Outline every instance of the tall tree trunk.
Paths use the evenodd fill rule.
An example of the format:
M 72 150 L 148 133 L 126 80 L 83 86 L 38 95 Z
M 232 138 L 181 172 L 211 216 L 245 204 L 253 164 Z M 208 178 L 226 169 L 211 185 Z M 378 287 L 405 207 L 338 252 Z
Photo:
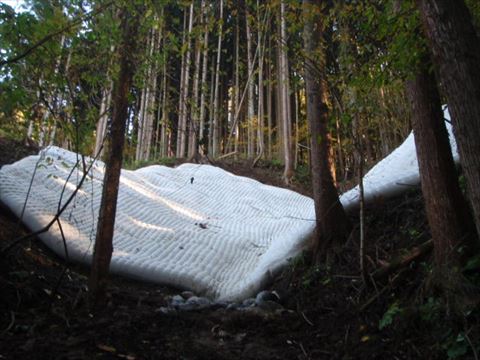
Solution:
M 268 159 L 271 160 L 272 158 L 272 147 L 273 119 L 273 90 L 272 67 L 271 60 L 272 56 L 271 51 L 271 40 L 269 37 L 269 48 L 267 76 L 268 77 L 267 90 L 267 128 L 268 126 L 267 135 L 267 139 Z
M 107 79 L 107 87 L 103 89 L 99 113 L 100 115 L 96 128 L 96 137 L 94 154 L 97 155 L 101 150 L 100 156 L 103 156 L 103 150 L 102 146 L 107 126 L 108 118 L 109 118 L 108 114 L 111 102 L 111 94 L 113 85 L 110 79 Z
M 223 25 L 223 0 L 220 0 L 219 28 L 217 51 L 216 65 L 215 74 L 214 97 L 213 114 L 213 121 L 212 144 L 212 156 L 215 157 L 219 154 L 219 139 L 220 105 L 219 101 L 220 95 L 220 85 L 219 81 L 220 77 L 221 51 L 222 47 Z
M 253 79 L 248 82 L 247 110 L 247 155 L 248 159 L 252 159 L 254 155 L 254 118 L 255 114 L 254 105 L 254 83 Z M 247 48 L 247 62 L 248 74 L 253 74 L 254 66 L 252 56 L 252 37 L 250 23 L 250 16 L 249 12 L 247 8 L 247 4 L 245 4 L 245 22 L 246 26 Z
M 461 164 L 465 175 L 470 202 L 473 209 L 477 232 L 480 236 L 480 94 L 480 40 L 476 33 L 470 14 L 463 0 L 454 1 L 436 0 L 417 0 L 425 32 L 429 41 L 429 46 L 433 55 L 433 61 L 439 76 L 439 80 L 444 88 L 452 118 L 453 129 L 457 141 Z
M 440 98 L 434 76 L 429 71 L 426 65 L 423 70 L 412 80 L 407 81 L 407 92 L 412 108 L 412 123 L 414 134 L 422 188 L 427 216 L 434 243 L 434 250 L 436 265 L 442 266 L 455 262 L 458 255 L 457 250 L 459 246 L 466 244 L 466 240 L 470 238 L 473 226 L 467 206 L 460 189 L 451 150 L 447 131 L 443 117 Z
M 235 135 L 234 142 L 234 152 L 237 154 L 239 150 L 240 128 L 237 121 L 235 122 L 238 113 L 240 109 L 240 57 L 239 53 L 240 43 L 240 17 L 238 13 L 236 19 L 235 42 L 235 74 L 234 97 L 234 109 L 233 114 L 234 114 L 232 126 L 235 128 L 233 130 Z M 235 155 L 235 159 L 238 159 L 238 155 Z
M 187 105 L 189 93 L 189 80 L 191 49 L 191 42 L 190 40 L 193 28 L 194 6 L 193 0 L 190 6 L 188 26 L 188 32 L 185 39 L 186 45 L 186 51 L 181 78 L 180 91 L 181 96 L 179 106 L 179 116 L 177 140 L 177 157 L 181 158 L 185 157 L 187 141 L 187 127 L 188 109 Z
M 340 171 L 339 175 L 344 175 L 342 176 L 343 178 L 346 172 L 342 146 L 341 131 L 339 116 L 337 116 L 336 119 L 336 146 L 337 150 L 338 168 L 339 166 L 341 173 Z
M 189 136 L 188 157 L 191 158 L 197 154 L 198 150 L 199 129 L 200 125 L 199 92 L 199 87 L 201 64 L 201 57 L 202 53 L 200 37 L 198 35 L 195 42 L 195 51 L 194 74 L 191 107 L 191 122 L 189 128 Z M 204 20 L 205 4 L 205 0 L 201 0 L 200 19 L 200 23 L 202 24 Z
M 152 59 L 157 47 L 156 36 L 156 31 L 154 27 L 150 32 L 149 44 L 147 48 L 147 53 L 148 69 L 145 78 L 145 83 L 142 92 L 142 100 L 139 121 L 139 127 L 137 137 L 136 161 L 148 160 L 150 153 L 151 141 L 153 129 L 153 109 L 155 101 L 155 97 L 157 74 L 156 65 Z
M 314 248 L 317 261 L 337 250 L 346 240 L 349 234 L 350 226 L 332 179 L 329 163 L 329 143 L 327 133 L 328 114 L 327 95 L 325 76 L 325 51 L 323 41 L 323 26 L 320 13 L 320 0 L 304 0 L 304 35 L 306 59 L 305 64 L 305 75 L 307 106 L 307 120 L 310 128 L 311 148 L 311 159 L 312 177 L 316 218 L 316 232 L 314 240 Z
M 283 146 L 285 163 L 283 178 L 286 184 L 289 184 L 294 174 L 293 163 L 292 145 L 291 116 L 290 96 L 289 75 L 289 68 L 287 50 L 286 8 L 285 0 L 280 0 L 280 36 L 279 41 L 280 45 L 279 50 L 280 51 L 279 58 L 280 75 L 279 78 L 280 95 L 279 100 L 280 100 L 282 131 Z
M 42 147 L 46 145 L 46 139 L 48 138 L 49 128 L 48 123 L 49 115 L 51 115 L 51 111 L 54 107 L 53 103 L 55 98 L 54 94 L 50 90 L 46 100 L 47 102 L 46 109 L 42 118 L 41 126 L 39 136 L 39 146 Z M 62 35 L 60 43 L 60 53 L 55 63 L 54 73 L 55 77 L 59 72 L 62 56 L 62 51 L 64 47 L 66 36 Z
M 216 77 L 215 74 L 215 57 L 212 56 L 211 63 L 211 71 L 209 102 L 209 106 L 208 108 L 209 112 L 209 116 L 208 125 L 209 123 L 208 132 L 208 154 L 213 154 L 213 148 L 214 126 L 214 112 L 215 82 Z
M 163 62 L 163 79 L 162 83 L 163 87 L 162 94 L 163 95 L 162 102 L 162 112 L 161 123 L 160 146 L 160 157 L 164 158 L 169 156 L 169 146 L 168 141 L 169 135 L 168 112 L 168 95 L 167 93 L 168 89 L 167 66 L 167 60 L 165 55 Z
M 120 176 L 123 157 L 124 140 L 128 111 L 128 97 L 133 80 L 135 56 L 137 52 L 137 34 L 143 10 L 138 7 L 134 8 L 132 13 L 125 4 L 120 13 L 122 38 L 118 51 L 120 58 L 120 69 L 118 77 L 115 81 L 113 94 L 113 114 L 109 140 L 107 144 L 107 157 L 102 198 L 100 206 L 91 272 L 89 282 L 89 287 L 92 307 L 96 308 L 105 303 L 109 269 L 113 249 L 112 240 L 113 238 Z
M 64 107 L 63 103 L 66 92 L 65 86 L 62 86 L 62 88 L 56 92 L 55 101 L 54 107 L 57 114 L 59 114 L 62 112 L 60 110 Z M 54 120 L 53 128 L 50 134 L 50 138 L 47 146 L 52 146 L 54 143 L 56 137 L 56 133 L 58 124 L 58 120 L 56 117 Z M 67 57 L 63 71 L 63 77 L 67 77 L 70 66 L 72 53 L 72 48 L 70 48 Z
M 157 53 L 160 46 L 161 40 L 161 33 L 154 28 L 152 36 L 153 40 L 152 47 L 152 65 L 150 70 L 149 87 L 150 94 L 148 100 L 146 111 L 146 115 L 147 121 L 145 125 L 145 129 L 143 143 L 144 144 L 142 156 L 142 160 L 149 160 L 151 153 L 152 139 L 153 141 L 154 126 L 155 112 L 154 112 L 156 100 L 157 84 L 158 70 L 157 65 L 157 61 L 153 59 L 153 54 Z M 159 20 L 155 18 L 156 22 Z
M 200 150 L 203 154 L 205 148 L 208 148 L 208 144 L 205 143 L 205 127 L 206 105 L 206 96 L 208 93 L 208 85 L 207 81 L 208 67 L 208 59 L 209 27 L 208 25 L 210 18 L 208 11 L 208 7 L 206 7 L 204 17 L 205 21 L 204 30 L 203 49 L 202 60 L 202 74 L 200 90 L 200 103 L 199 126 L 199 144 Z
M 148 83 L 150 78 L 150 68 L 151 64 L 148 64 L 149 68 L 146 73 L 144 77 L 144 82 L 141 93 L 140 100 L 140 107 L 137 118 L 137 141 L 136 148 L 135 161 L 139 161 L 142 159 L 141 155 L 144 144 L 143 145 L 144 134 L 146 126 L 147 116 L 147 108 L 149 100 L 149 87 Z M 147 40 L 147 44 L 145 57 L 149 60 L 152 49 L 151 45 L 153 37 L 152 35 L 152 31 L 150 31 Z
M 267 31 L 263 27 L 263 23 L 260 14 L 260 1 L 258 0 L 257 1 L 258 46 L 258 98 L 257 121 L 258 122 L 257 129 L 257 159 L 260 159 L 264 154 L 265 143 L 264 142 L 264 74 L 264 55 L 265 51 L 264 36 L 264 31 Z

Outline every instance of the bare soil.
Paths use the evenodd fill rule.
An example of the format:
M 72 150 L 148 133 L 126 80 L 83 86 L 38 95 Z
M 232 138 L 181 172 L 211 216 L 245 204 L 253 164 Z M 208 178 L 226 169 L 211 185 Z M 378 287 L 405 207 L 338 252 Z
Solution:
M 104 311 L 93 316 L 86 305 L 88 269 L 75 265 L 68 265 L 37 240 L 19 244 L 7 254 L 0 256 L 0 359 L 294 359 L 442 359 L 447 357 L 448 340 L 457 331 L 469 331 L 469 340 L 478 335 L 478 301 L 473 307 L 473 314 L 463 318 L 463 322 L 442 318 L 435 322 L 420 321 L 422 316 L 413 304 L 422 303 L 432 294 L 427 284 L 428 258 L 394 274 L 383 283 L 365 286 L 358 271 L 358 243 L 354 235 L 346 245 L 342 257 L 328 268 L 315 267 L 310 262 L 308 254 L 294 261 L 270 286 L 281 294 L 284 310 L 269 312 L 255 308 L 249 311 L 213 309 L 165 314 L 158 309 L 166 304 L 168 297 L 180 290 L 112 276 L 108 304 Z M 408 194 L 369 209 L 367 218 L 368 268 L 370 272 L 388 262 L 392 257 L 429 238 L 421 194 L 415 190 Z M 226 161 L 218 165 L 235 174 L 252 177 L 264 183 L 282 186 L 281 169 L 263 164 L 253 169 L 244 162 Z M 2 209 L 0 215 L 0 248 L 27 231 L 8 210 Z M 0 165 L 12 162 L 38 150 L 0 138 Z M 395 302 L 402 304 L 402 316 L 380 331 L 379 323 Z M 308 186 L 296 182 L 292 189 L 308 195 L 311 191 Z M 468 346 L 463 358 L 475 358 L 473 348 Z M 358 225 L 358 219 L 352 215 L 352 222 Z

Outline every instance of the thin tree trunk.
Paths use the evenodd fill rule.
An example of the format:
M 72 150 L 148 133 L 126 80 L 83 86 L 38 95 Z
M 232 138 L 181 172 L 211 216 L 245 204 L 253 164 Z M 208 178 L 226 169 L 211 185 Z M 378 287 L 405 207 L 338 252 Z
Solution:
M 160 157 L 164 158 L 169 156 L 169 147 L 168 138 L 169 138 L 168 134 L 169 130 L 168 121 L 168 115 L 167 111 L 168 107 L 168 96 L 167 91 L 168 87 L 167 68 L 167 60 L 165 56 L 163 63 L 163 88 L 162 95 L 163 93 L 162 106 L 161 131 L 160 150 Z
M 385 121 L 381 121 L 379 125 L 379 130 L 381 146 L 381 159 L 389 155 L 391 147 L 390 148 L 391 142 L 388 136 L 388 128 L 387 130 L 388 125 Z M 386 120 L 389 119 L 389 115 L 387 105 L 385 101 L 385 92 L 384 87 L 380 87 L 380 102 L 382 107 L 384 111 L 383 112 Z
M 124 140 L 128 111 L 128 97 L 133 80 L 135 55 L 137 51 L 137 33 L 139 26 L 141 14 L 138 8 L 133 13 L 124 6 L 120 14 L 122 34 L 122 39 L 118 50 L 120 57 L 120 69 L 118 77 L 114 84 L 113 111 L 111 130 L 109 140 L 107 144 L 107 158 L 102 196 L 100 207 L 95 244 L 89 283 L 89 287 L 91 299 L 91 305 L 96 308 L 105 303 L 109 269 L 113 248 L 112 242 L 114 230 L 120 175 L 123 157 Z
M 192 92 L 191 115 L 192 120 L 189 129 L 189 137 L 188 158 L 192 158 L 198 151 L 199 128 L 200 124 L 199 103 L 199 88 L 201 61 L 201 44 L 200 39 L 201 38 L 197 37 L 195 43 L 196 43 L 195 50 L 195 55 L 193 88 Z M 203 23 L 203 19 L 205 10 L 205 0 L 201 0 L 200 19 L 200 23 Z
M 238 159 L 239 144 L 240 136 L 240 128 L 237 121 L 235 124 L 235 114 L 239 113 L 240 101 L 240 66 L 239 68 L 240 60 L 239 50 L 240 44 L 240 16 L 241 15 L 237 14 L 236 22 L 235 43 L 235 74 L 234 97 L 234 117 L 232 120 L 233 131 L 235 132 L 234 145 L 235 159 Z
M 346 171 L 344 158 L 343 153 L 342 145 L 341 132 L 341 128 L 339 118 L 337 115 L 336 120 L 336 129 L 337 155 L 338 163 L 341 173 L 338 175 L 345 175 Z
M 265 46 L 263 37 L 263 33 L 267 30 L 262 28 L 263 24 L 261 20 L 260 11 L 260 2 L 261 1 L 257 0 L 257 12 L 258 34 L 258 47 L 259 51 L 258 60 L 258 100 L 257 119 L 258 123 L 257 128 L 257 159 L 260 159 L 264 154 L 265 149 L 264 136 L 264 69 L 264 60 Z
M 213 153 L 213 147 L 214 125 L 214 112 L 215 82 L 216 77 L 215 74 L 215 66 L 214 57 L 212 57 L 211 64 L 211 72 L 209 102 L 209 121 L 208 136 L 209 134 L 208 143 L 208 153 L 209 155 Z
M 206 102 L 205 98 L 208 93 L 207 72 L 208 74 L 208 57 L 209 29 L 208 24 L 210 17 L 208 14 L 208 7 L 207 7 L 204 14 L 205 18 L 204 33 L 202 68 L 200 103 L 199 128 L 199 140 L 200 150 L 203 154 L 208 147 L 208 143 L 205 143 L 205 126 L 206 106 Z
M 55 110 L 58 115 L 60 113 L 59 109 L 63 108 L 63 101 L 65 94 L 65 89 L 64 86 L 61 90 L 59 96 L 57 91 L 57 98 L 55 102 Z M 54 119 L 54 122 L 48 145 L 51 146 L 53 145 L 55 140 L 58 122 L 58 119 Z M 68 73 L 70 66 L 72 52 L 72 48 L 70 48 L 66 61 L 64 69 L 64 77 L 68 76 Z
M 271 51 L 271 41 L 269 37 L 269 47 L 268 66 L 267 75 L 268 79 L 267 90 L 267 119 L 268 123 L 267 124 L 268 128 L 267 133 L 267 137 L 268 159 L 271 160 L 272 158 L 272 144 L 273 122 L 273 112 L 272 114 L 273 106 L 272 102 L 273 98 L 273 86 L 272 71 L 271 66 L 272 68 L 271 60 L 272 56 Z
M 107 73 L 107 81 L 106 79 L 107 86 L 103 89 L 102 93 L 102 97 L 99 114 L 100 114 L 99 120 L 97 121 L 96 130 L 95 147 L 94 154 L 98 154 L 101 150 L 100 157 L 103 157 L 104 148 L 102 148 L 103 140 L 105 136 L 107 125 L 109 117 L 109 112 L 111 104 L 111 100 L 113 88 L 113 82 L 110 77 L 110 73 Z M 115 49 L 113 45 L 112 45 L 109 51 L 113 54 Z
M 285 168 L 283 178 L 286 184 L 289 184 L 294 174 L 293 164 L 292 147 L 291 120 L 289 74 L 289 69 L 287 51 L 286 15 L 286 8 L 285 1 L 281 0 L 280 5 L 280 79 L 281 103 L 282 113 L 281 111 L 282 119 L 283 141 L 285 161 Z
M 220 0 L 219 28 L 217 51 L 216 67 L 215 74 L 214 97 L 213 116 L 212 151 L 212 157 L 216 157 L 219 152 L 219 124 L 220 118 L 219 90 L 219 86 L 221 55 L 222 40 L 223 30 L 223 0 Z
M 135 157 L 135 161 L 140 161 L 142 152 L 144 135 L 146 118 L 146 111 L 148 100 L 149 92 L 148 88 L 149 74 L 148 70 L 144 78 L 144 84 L 142 88 L 140 99 L 140 107 L 139 112 L 137 118 L 137 140 Z M 152 37 L 152 32 L 150 31 L 147 41 L 148 45 L 146 51 L 146 55 L 147 59 L 150 58 Z
M 367 276 L 367 270 L 365 264 L 366 255 L 365 252 L 365 212 L 364 189 L 363 177 L 364 173 L 364 148 L 362 134 L 363 136 L 363 131 L 358 113 L 355 113 L 352 120 L 352 134 L 354 146 L 354 153 L 353 153 L 355 168 L 355 173 L 359 188 L 359 220 L 360 224 L 359 229 L 359 263 L 360 273 L 365 284 L 370 281 Z M 352 102 L 355 103 L 356 95 L 355 90 L 353 90 Z
M 295 130 L 294 153 L 294 169 L 297 169 L 298 164 L 299 160 L 299 106 L 300 102 L 299 97 L 300 97 L 299 92 L 296 85 L 294 85 L 294 93 L 295 115 L 295 122 L 294 126 Z
M 179 129 L 178 127 L 179 134 L 178 138 L 179 144 L 177 144 L 177 157 L 181 158 L 185 157 L 186 151 L 187 131 L 187 127 L 188 109 L 187 105 L 189 94 L 190 68 L 191 46 L 191 42 L 190 40 L 193 28 L 194 6 L 193 0 L 190 6 L 190 10 L 188 26 L 188 33 L 186 37 L 186 51 L 184 67 L 182 80 L 181 87 L 181 91 L 182 97 L 180 102 L 179 121 Z
M 183 103 L 185 102 L 185 92 L 184 94 L 185 89 L 183 85 L 184 83 L 185 72 L 186 60 L 186 53 L 182 52 L 181 61 L 180 87 L 179 92 L 179 104 L 178 111 L 177 130 L 176 155 L 177 157 L 181 158 L 181 133 L 183 126 L 183 117 L 184 119 L 183 111 L 184 107 Z M 187 29 L 187 12 L 185 9 L 184 14 L 183 24 L 182 39 L 182 49 L 183 49 L 187 40 L 187 35 L 186 37 Z
M 247 109 L 247 155 L 248 159 L 252 159 L 254 155 L 254 118 L 255 114 L 254 105 L 254 81 L 249 81 L 248 84 Z M 247 64 L 248 74 L 253 74 L 253 70 L 254 66 L 251 53 L 252 49 L 252 37 L 250 25 L 250 15 L 247 8 L 245 10 L 246 38 L 247 36 Z
M 139 121 L 139 127 L 137 139 L 136 157 L 136 161 L 148 160 L 150 153 L 151 142 L 153 127 L 153 110 L 155 99 L 156 82 L 157 78 L 156 64 L 152 62 L 153 54 L 156 52 L 157 44 L 155 40 L 156 35 L 156 31 L 153 27 L 150 33 L 149 45 L 147 49 L 147 61 L 149 61 L 148 68 L 145 78 L 145 84 L 142 90 L 142 100 Z
M 47 99 L 46 109 L 42 118 L 41 126 L 39 136 L 39 147 L 43 147 L 45 144 L 45 140 L 48 136 L 48 119 L 51 112 L 54 97 L 52 93 L 47 94 Z M 57 75 L 60 67 L 62 55 L 61 52 L 56 60 L 55 65 L 54 71 L 54 75 Z M 62 35 L 60 43 L 60 48 L 62 52 L 65 42 L 65 35 Z

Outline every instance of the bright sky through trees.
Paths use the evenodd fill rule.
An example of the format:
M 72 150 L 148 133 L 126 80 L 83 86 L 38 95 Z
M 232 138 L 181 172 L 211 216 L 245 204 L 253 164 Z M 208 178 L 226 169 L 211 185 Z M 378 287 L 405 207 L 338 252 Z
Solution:
M 24 4 L 24 1 L 22 0 L 5 0 L 1 2 L 10 6 L 16 10 L 14 11 L 19 11 Z

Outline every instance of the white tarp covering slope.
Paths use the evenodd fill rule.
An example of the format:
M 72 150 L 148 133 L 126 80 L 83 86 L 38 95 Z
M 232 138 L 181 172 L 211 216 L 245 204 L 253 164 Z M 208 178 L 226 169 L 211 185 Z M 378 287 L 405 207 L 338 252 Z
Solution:
M 314 229 L 314 207 L 312 199 L 287 190 L 265 185 L 251 179 L 235 176 L 221 169 L 207 165 L 185 164 L 174 169 L 160 166 L 152 166 L 133 171 L 122 170 L 111 268 L 113 272 L 136 278 L 190 289 L 218 300 L 235 300 L 250 296 L 262 288 L 274 272 L 301 249 Z M 23 222 L 34 232 L 48 223 L 56 213 L 64 185 L 77 160 L 77 154 L 55 147 L 50 147 L 36 156 L 31 156 L 0 169 L 0 200 L 20 217 L 32 176 L 36 169 L 31 191 L 23 216 Z M 91 257 L 101 194 L 104 164 L 97 162 L 76 197 L 60 218 L 68 245 L 69 256 L 72 260 L 89 263 Z M 419 179 L 412 134 L 404 143 L 388 157 L 375 166 L 365 177 L 365 192 L 367 200 L 377 196 L 388 197 L 418 183 Z M 49 232 L 39 235 L 43 242 L 60 255 L 65 256 L 59 227 L 55 224 Z M 75 169 L 65 188 L 62 203 L 70 196 L 81 176 L 81 172 Z M 358 189 L 353 189 L 342 196 L 341 201 L 348 208 L 356 204 Z
M 174 169 L 161 166 L 152 166 L 133 171 L 122 170 L 114 240 L 114 250 L 111 271 L 141 279 L 188 288 L 216 299 L 238 299 L 247 297 L 263 286 L 269 272 L 273 271 L 289 257 L 295 255 L 314 227 L 313 200 L 289 190 L 264 185 L 252 179 L 235 176 L 219 168 L 207 165 L 185 164 Z M 24 223 L 32 230 L 38 230 L 47 224 L 57 212 L 58 204 L 65 181 L 76 162 L 76 154 L 51 146 L 44 153 L 44 159 L 39 161 L 39 156 L 30 156 L 14 164 L 4 166 L 0 172 L 0 200 L 20 216 L 33 170 L 37 169 L 23 219 Z M 104 164 L 98 162 L 82 189 L 60 219 L 66 236 L 70 258 L 86 262 L 90 261 L 96 229 L 96 220 L 100 203 Z M 55 225 L 50 231 L 39 236 L 45 243 L 60 255 L 65 255 L 59 227 Z M 64 203 L 75 187 L 82 173 L 75 171 L 62 198 Z
M 363 178 L 364 186 L 364 197 L 366 202 L 371 202 L 377 199 L 385 199 L 402 193 L 419 184 L 420 180 L 413 133 L 410 133 L 406 140 L 388 156 L 373 167 Z M 359 201 L 359 189 L 358 186 L 341 195 L 340 199 L 344 207 L 348 210 L 358 205 Z M 446 123 L 454 160 L 458 163 L 459 159 L 456 142 L 453 136 L 451 124 Z M 445 110 L 445 117 L 449 120 L 449 114 Z

